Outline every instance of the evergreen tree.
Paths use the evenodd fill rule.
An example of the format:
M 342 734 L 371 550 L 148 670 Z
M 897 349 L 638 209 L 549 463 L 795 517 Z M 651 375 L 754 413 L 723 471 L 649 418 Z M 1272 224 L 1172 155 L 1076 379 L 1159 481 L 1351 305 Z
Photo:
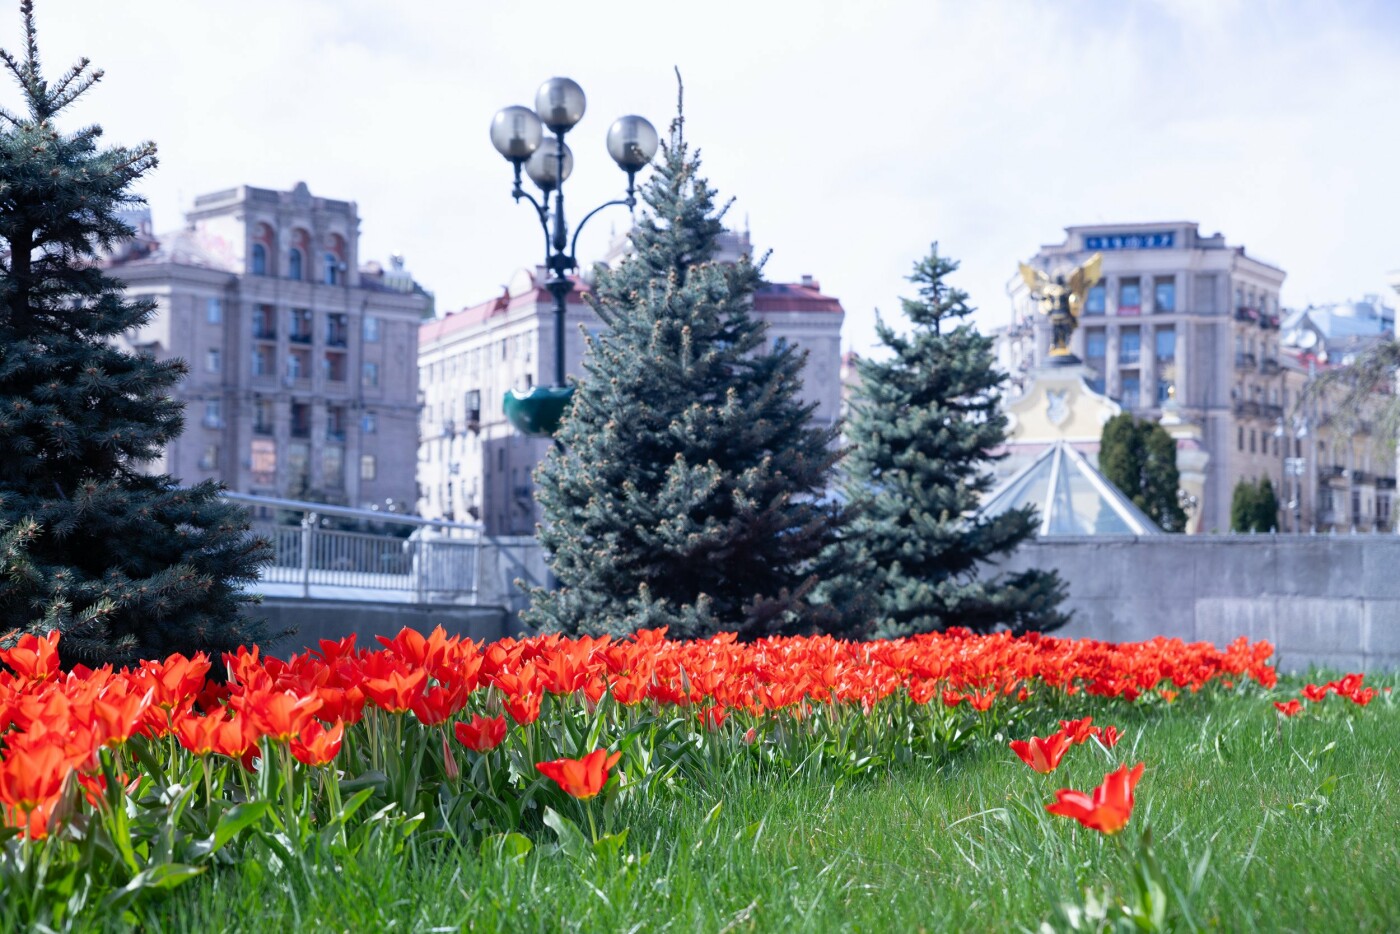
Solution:
M 1231 530 L 1237 532 L 1254 532 L 1263 533 L 1276 531 L 1278 527 L 1279 502 L 1270 478 L 1265 477 L 1258 481 L 1242 480 L 1238 481 L 1232 493 L 1231 512 Z
M 125 300 L 120 284 L 102 274 L 97 255 L 132 233 L 118 212 L 141 201 L 129 188 L 156 165 L 155 146 L 99 148 L 99 126 L 65 134 L 54 120 L 102 76 L 83 60 L 50 85 L 41 73 L 31 1 L 21 3 L 27 43 L 22 58 L 0 51 L 0 59 L 21 86 L 24 107 L 16 113 L 0 110 L 0 364 L 0 521 L 5 576 L 0 582 L 0 646 L 26 632 L 59 629 L 64 664 L 125 663 L 172 652 L 223 651 L 262 637 L 262 628 L 239 616 L 246 599 L 238 587 L 255 579 L 269 546 L 249 536 L 244 510 L 221 500 L 213 483 L 183 489 L 167 476 L 143 476 L 136 467 L 157 457 L 182 428 L 181 406 L 167 397 L 186 367 L 123 351 L 113 341 L 151 318 L 154 302 Z
M 821 500 L 835 457 L 835 432 L 811 425 L 812 409 L 796 400 L 805 355 L 788 346 L 765 348 L 766 325 L 749 314 L 761 271 L 745 256 L 733 265 L 711 261 L 722 226 L 712 187 L 698 175 L 699 153 L 688 150 L 679 115 L 641 196 L 650 210 L 632 232 L 634 252 L 613 270 L 599 269 L 593 306 L 608 327 L 598 338 L 589 338 L 585 372 L 552 449 L 535 474 L 545 522 L 539 534 L 559 583 L 557 591 L 534 590 L 526 623 L 568 633 L 624 633 L 665 624 L 673 637 L 693 637 L 731 629 L 746 637 L 818 627 L 808 601 L 815 561 L 842 520 L 841 509 Z
M 902 336 L 882 320 L 876 324 L 880 340 L 892 354 L 887 360 L 862 359 L 848 429 L 847 491 L 857 513 L 848 538 L 838 547 L 840 571 L 823 590 L 834 608 L 847 608 L 846 622 L 860 632 L 861 615 L 873 611 L 875 634 L 892 637 L 962 625 L 983 632 L 1005 626 L 1017 632 L 1054 629 L 1069 619 L 1056 608 L 1066 592 L 1056 572 L 1033 570 L 1011 575 L 988 575 L 986 565 L 1033 535 L 1036 523 L 1032 509 L 1013 510 L 991 518 L 977 515 L 980 500 L 994 482 L 987 468 L 1008 429 L 999 394 L 1006 376 L 995 368 L 991 341 L 962 320 L 971 313 L 966 294 L 944 281 L 959 265 L 939 255 L 935 244 L 929 256 L 917 263 L 910 279 L 918 288 L 918 298 L 903 300 L 903 311 L 915 329 Z
M 1110 418 L 1102 430 L 1099 457 L 1099 470 L 1165 532 L 1182 532 L 1186 529 L 1187 517 L 1182 503 L 1179 472 L 1177 468 L 1175 442 L 1165 428 L 1156 422 L 1136 418 L 1128 412 Z

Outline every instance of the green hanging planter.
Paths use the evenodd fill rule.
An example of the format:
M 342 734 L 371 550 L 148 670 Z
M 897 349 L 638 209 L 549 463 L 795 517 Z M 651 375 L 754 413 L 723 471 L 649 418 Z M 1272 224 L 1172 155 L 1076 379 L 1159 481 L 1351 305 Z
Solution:
M 563 415 L 570 403 L 574 390 L 571 386 L 544 387 L 536 386 L 524 392 L 514 390 L 506 391 L 503 404 L 505 415 L 512 425 L 525 434 L 535 436 L 552 436 L 559 427 Z

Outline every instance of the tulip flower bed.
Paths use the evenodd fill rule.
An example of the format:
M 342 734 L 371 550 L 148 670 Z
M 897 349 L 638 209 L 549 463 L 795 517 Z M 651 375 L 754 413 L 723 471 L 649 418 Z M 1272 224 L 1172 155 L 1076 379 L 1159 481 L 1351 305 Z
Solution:
M 1357 675 L 1283 694 L 1264 643 L 1237 642 L 1225 650 L 1164 640 L 1131 645 L 957 632 L 858 645 L 825 638 L 677 643 L 648 632 L 626 641 L 539 638 L 483 645 L 405 631 L 372 650 L 341 641 L 284 662 L 247 652 L 222 660 L 227 682 L 209 681 L 210 660 L 175 657 L 131 671 L 58 671 L 55 641 L 29 638 L 0 655 L 0 867 L 6 927 L 137 923 L 174 929 L 222 927 L 233 917 L 283 928 L 405 926 L 629 927 L 627 911 L 688 918 L 679 928 L 764 927 L 915 926 L 1086 925 L 1133 919 L 1140 927 L 1209 923 L 1232 879 L 1217 855 L 1228 850 L 1240 873 L 1274 864 L 1259 844 L 1268 821 L 1296 823 L 1317 848 L 1331 817 L 1373 801 L 1380 814 L 1350 815 L 1351 835 L 1335 854 L 1347 877 L 1365 876 L 1356 861 L 1394 864 L 1395 769 L 1367 764 L 1400 744 L 1391 694 Z M 1304 797 L 1288 781 L 1248 787 L 1266 762 L 1306 775 Z M 1244 792 L 1249 821 L 1200 807 L 1200 795 L 1235 802 Z M 1258 921 L 1268 906 L 1243 905 L 1225 917 Z M 1360 908 L 1362 919 L 1397 906 L 1392 894 L 1388 903 Z

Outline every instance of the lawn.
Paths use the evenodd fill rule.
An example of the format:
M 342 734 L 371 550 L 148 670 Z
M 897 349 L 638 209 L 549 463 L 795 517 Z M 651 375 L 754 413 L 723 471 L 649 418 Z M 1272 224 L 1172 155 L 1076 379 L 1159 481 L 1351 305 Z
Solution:
M 225 658 L 227 684 L 209 680 L 210 660 L 177 656 L 130 671 L 59 671 L 55 641 L 28 638 L 0 655 L 0 928 L 195 930 L 1043 930 L 1394 930 L 1400 920 L 1395 677 L 1330 676 L 1276 683 L 1267 644 L 1110 643 L 950 631 L 890 642 L 847 643 L 827 638 L 672 642 L 655 632 L 619 641 L 545 637 L 483 645 L 405 631 L 370 650 L 348 640 L 284 662 L 245 652 Z M 1128 769 L 1142 763 L 1135 795 Z
M 1148 828 L 1168 899 L 1168 926 L 1183 930 L 1388 931 L 1400 924 L 1400 794 L 1400 718 L 1388 694 L 1361 709 L 1337 697 L 1285 721 L 1257 687 L 1152 706 L 1091 702 L 1065 709 L 1120 726 L 1126 737 L 1110 752 L 1092 742 L 1072 749 L 1054 774 L 1038 776 L 999 742 L 982 743 L 940 763 L 916 761 L 836 782 L 821 770 L 779 774 L 738 769 L 722 784 L 681 783 L 655 803 L 621 808 L 611 823 L 629 828 L 624 859 L 608 863 L 534 851 L 512 860 L 439 840 L 415 838 L 398 857 L 365 859 L 306 875 L 230 870 L 197 881 L 141 914 L 151 930 L 560 930 L 787 931 L 964 930 L 1071 929 L 1061 903 L 1085 904 L 1084 889 L 1097 890 L 1110 905 L 1133 897 L 1132 869 L 1141 836 Z M 1059 787 L 1090 788 L 1119 762 L 1148 762 L 1129 826 L 1117 837 L 1104 837 L 1043 810 Z M 1294 694 L 1299 684 L 1283 683 L 1270 696 Z M 1054 716 L 1026 727 L 1056 728 Z

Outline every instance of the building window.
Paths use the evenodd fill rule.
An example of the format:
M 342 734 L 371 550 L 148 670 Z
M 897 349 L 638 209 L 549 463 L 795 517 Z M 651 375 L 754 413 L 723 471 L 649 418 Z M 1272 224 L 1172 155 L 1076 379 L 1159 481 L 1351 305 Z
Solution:
M 1086 331 L 1085 341 L 1086 357 L 1092 360 L 1103 360 L 1106 355 L 1106 334 L 1101 330 Z
M 1237 449 L 1242 453 L 1244 449 L 1245 430 L 1243 426 L 1238 426 Z
M 1167 363 L 1174 362 L 1175 356 L 1175 328 L 1168 327 L 1166 328 L 1158 328 L 1155 333 L 1155 359 L 1159 362 Z
M 329 489 L 339 490 L 344 488 L 344 448 L 338 445 L 327 445 L 322 452 L 322 462 L 321 479 L 324 486 Z
M 1251 454 L 1256 453 L 1256 433 L 1254 429 L 1250 429 L 1249 434 L 1249 451 Z
M 1175 281 L 1171 278 L 1159 278 L 1154 281 L 1154 311 L 1158 313 L 1167 313 L 1176 311 L 1175 300 Z
M 348 368 L 347 361 L 347 354 L 329 351 L 324 354 L 323 361 L 323 378 L 330 382 L 342 383 L 346 381 Z
M 258 276 L 263 276 L 267 275 L 267 249 L 262 243 L 254 243 L 252 249 L 252 256 L 251 260 L 252 274 Z
M 288 265 L 288 278 L 295 280 L 301 280 L 303 277 L 303 255 L 300 249 L 294 248 L 289 252 Z
M 277 458 L 275 441 L 270 438 L 253 438 L 250 445 L 250 465 L 252 483 L 264 486 L 271 486 L 275 484 Z
M 1157 383 L 1156 399 L 1158 407 L 1165 405 L 1173 399 L 1174 395 L 1174 384 L 1170 379 L 1162 378 L 1158 378 Z
M 218 464 L 219 444 L 207 444 L 204 448 L 199 463 L 200 469 L 207 471 L 212 471 L 217 469 Z
M 1354 525 L 1362 519 L 1362 510 L 1361 495 L 1359 490 L 1353 490 L 1351 493 L 1351 523 Z
M 1124 364 L 1137 364 L 1140 360 L 1140 333 L 1136 328 L 1122 330 L 1120 337 L 1120 352 L 1119 363 Z
M 288 445 L 287 453 L 289 493 L 298 494 L 304 494 L 309 488 L 310 454 L 309 445 L 301 442 L 293 442 Z
M 288 379 L 294 381 L 308 378 L 309 374 L 306 367 L 305 357 L 305 353 L 290 353 L 287 362 L 287 375 Z
M 366 362 L 363 364 L 362 379 L 362 385 L 367 388 L 375 388 L 379 386 L 379 367 L 378 363 L 372 362 Z
M 1141 289 L 1139 279 L 1123 279 L 1120 284 L 1120 292 L 1117 312 L 1121 315 L 1136 315 L 1141 313 Z
M 256 434 L 271 435 L 274 431 L 274 411 L 272 399 L 259 398 L 254 401 L 254 425 L 253 429 Z
M 203 423 L 205 427 L 217 429 L 223 427 L 222 410 L 222 405 L 221 400 L 205 400 L 204 409 Z
M 334 285 L 338 284 L 340 262 L 337 256 L 333 253 L 328 252 L 324 254 L 324 275 L 323 280 L 326 285 Z
M 360 427 L 362 434 L 369 435 L 377 433 L 377 419 L 375 414 L 366 412 L 362 415 Z
M 294 308 L 289 311 L 289 340 L 299 343 L 311 343 L 313 339 L 311 310 L 307 309 L 300 309 Z
M 276 340 L 276 310 L 274 306 L 269 304 L 258 304 L 253 315 L 253 335 L 255 339 L 264 340 Z
M 208 324 L 219 324 L 222 320 L 222 302 L 221 298 L 215 297 L 210 297 L 206 299 L 206 319 Z
M 360 464 L 360 476 L 361 480 L 375 480 L 377 475 L 377 465 L 375 456 L 370 454 L 361 455 Z
M 366 315 L 362 320 L 362 340 L 367 343 L 374 343 L 379 341 L 380 329 L 380 322 L 378 317 Z
M 1140 406 L 1140 377 L 1135 373 L 1124 373 L 1121 380 L 1122 388 L 1120 396 L 1120 404 L 1126 408 L 1134 409 Z
M 1101 283 L 1090 288 L 1085 300 L 1085 315 L 1104 315 L 1106 307 L 1106 286 Z
M 325 340 L 328 347 L 346 347 L 348 343 L 349 317 L 343 313 L 328 313 L 325 319 Z
M 252 357 L 252 376 L 275 376 L 275 349 L 268 347 L 259 347 L 254 350 Z
M 221 354 L 219 350 L 211 348 L 206 351 L 206 371 L 210 373 L 216 373 L 220 372 L 221 366 Z
M 476 424 L 480 422 L 481 414 L 481 394 L 479 390 L 470 390 L 465 393 L 464 398 L 464 407 L 465 421 L 470 424 Z

